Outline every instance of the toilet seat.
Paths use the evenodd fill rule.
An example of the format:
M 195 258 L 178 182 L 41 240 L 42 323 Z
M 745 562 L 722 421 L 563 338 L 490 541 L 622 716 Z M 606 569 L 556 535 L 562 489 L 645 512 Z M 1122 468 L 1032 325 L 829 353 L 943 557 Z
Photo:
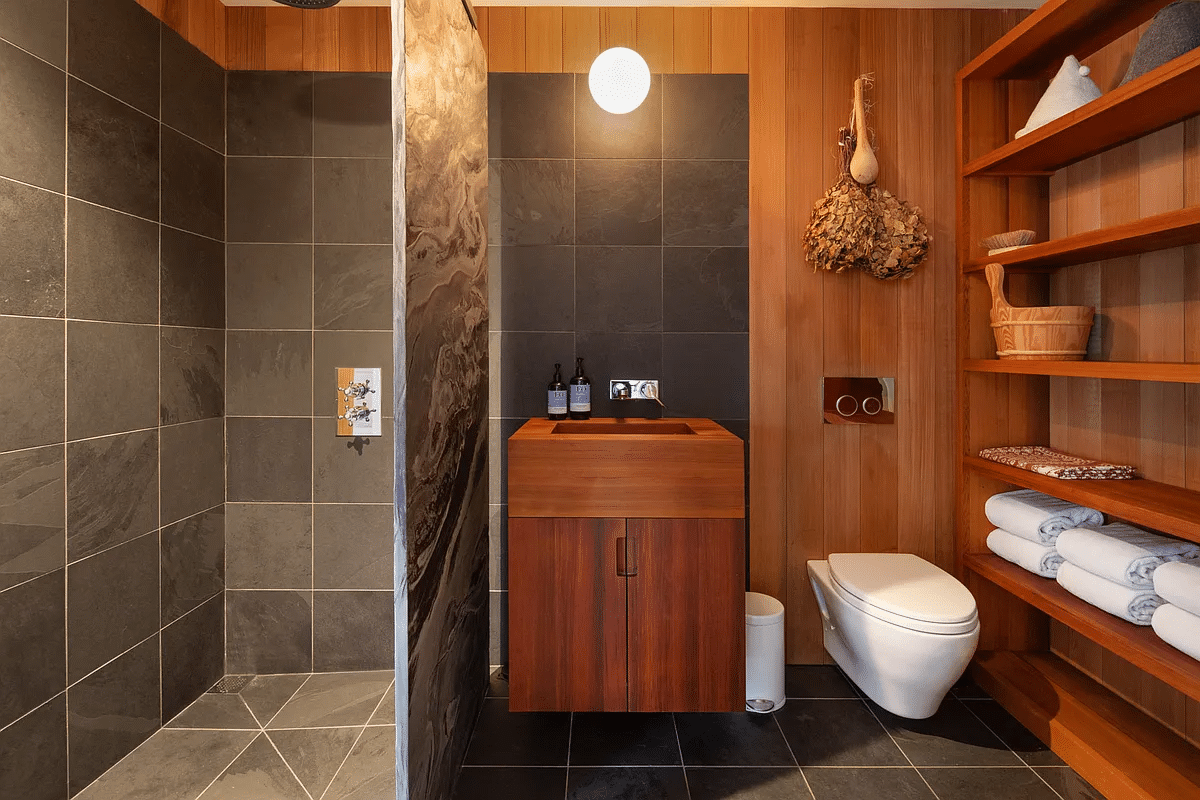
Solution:
M 891 553 L 838 553 L 827 557 L 834 590 L 848 603 L 874 618 L 911 630 L 946 635 L 970 633 L 978 627 L 977 607 L 973 596 L 956 578 L 916 555 Z

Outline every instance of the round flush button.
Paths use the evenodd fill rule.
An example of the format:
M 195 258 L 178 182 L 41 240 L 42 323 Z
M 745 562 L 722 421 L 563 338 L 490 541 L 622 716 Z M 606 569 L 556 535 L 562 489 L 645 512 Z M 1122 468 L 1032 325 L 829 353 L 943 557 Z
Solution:
M 835 404 L 836 411 L 843 417 L 849 417 L 856 413 L 858 409 L 858 403 L 857 399 L 850 395 L 846 394 L 838 398 Z
M 880 399 L 875 397 L 867 397 L 862 402 L 862 410 L 868 415 L 874 416 L 882 410 L 882 403 Z

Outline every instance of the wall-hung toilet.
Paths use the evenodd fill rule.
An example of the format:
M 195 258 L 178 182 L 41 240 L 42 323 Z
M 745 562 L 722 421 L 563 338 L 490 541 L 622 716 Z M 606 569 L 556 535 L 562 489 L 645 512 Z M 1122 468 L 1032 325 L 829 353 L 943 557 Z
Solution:
M 977 647 L 980 628 L 975 600 L 967 588 L 950 574 L 913 554 L 841 553 L 829 555 L 828 560 L 808 562 L 809 575 L 822 615 L 825 648 L 852 681 L 883 708 L 906 718 L 923 719 L 934 714 L 951 686 L 962 675 Z

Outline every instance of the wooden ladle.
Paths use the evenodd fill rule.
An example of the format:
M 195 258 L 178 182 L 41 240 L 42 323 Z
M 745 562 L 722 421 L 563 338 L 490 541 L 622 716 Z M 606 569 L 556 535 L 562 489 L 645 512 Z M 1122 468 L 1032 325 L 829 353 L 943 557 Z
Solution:
M 863 99 L 863 79 L 859 78 L 855 80 L 854 91 L 854 113 L 857 139 L 855 151 L 851 159 L 849 170 L 853 179 L 861 185 L 867 185 L 875 182 L 879 173 L 879 166 L 878 161 L 869 143 Z

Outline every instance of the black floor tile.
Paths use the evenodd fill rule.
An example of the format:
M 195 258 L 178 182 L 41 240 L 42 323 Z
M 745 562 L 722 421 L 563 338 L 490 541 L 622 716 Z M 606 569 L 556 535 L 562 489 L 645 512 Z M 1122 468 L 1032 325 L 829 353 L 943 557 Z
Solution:
M 625 767 L 573 768 L 569 770 L 566 800 L 688 800 L 688 791 L 683 769 L 679 767 Z
M 882 800 L 937 800 L 916 769 L 907 768 L 804 768 L 803 773 L 816 800 Z
M 572 724 L 570 762 L 571 766 L 665 766 L 680 765 L 680 750 L 672 714 L 604 713 L 574 713 Z
M 790 700 L 775 715 L 796 759 L 801 766 L 828 766 L 851 767 L 874 766 L 908 766 L 909 762 L 862 700 L 796 700 Z
M 1021 766 L 1022 762 L 1011 750 L 959 701 L 948 696 L 935 715 L 925 720 L 911 720 L 894 715 L 872 703 L 871 707 L 904 753 L 917 766 L 966 767 Z
M 800 769 L 786 768 L 687 768 L 686 773 L 691 800 L 811 800 L 812 796 Z
M 460 772 L 452 800 L 562 800 L 565 794 L 567 772 L 566 768 L 525 767 L 464 767 Z
M 940 800 L 1054 800 L 1059 800 L 1054 791 L 1030 768 L 1022 767 L 1013 769 L 1005 768 L 929 768 L 920 770 L 922 775 L 932 788 Z
M 964 674 L 951 688 L 951 694 L 961 699 L 965 698 L 974 699 L 992 699 L 989 694 L 975 683 L 968 675 Z
M 1104 796 L 1081 777 L 1072 768 L 1065 767 L 1036 767 L 1035 772 L 1055 790 L 1063 800 L 1106 800 Z
M 962 699 L 963 705 L 980 719 L 1011 749 L 1029 766 L 1066 766 L 1064 762 L 1045 744 L 994 700 L 984 700 Z
M 509 713 L 507 699 L 485 699 L 464 763 L 470 765 L 515 766 L 565 766 L 567 762 L 570 722 L 570 714 L 537 712 Z
M 779 728 L 772 716 L 747 713 L 683 713 L 675 715 L 684 764 L 690 766 L 795 766 L 795 761 Z
M 856 698 L 860 696 L 854 686 L 835 665 L 788 665 L 785 669 L 785 697 L 790 698 Z

